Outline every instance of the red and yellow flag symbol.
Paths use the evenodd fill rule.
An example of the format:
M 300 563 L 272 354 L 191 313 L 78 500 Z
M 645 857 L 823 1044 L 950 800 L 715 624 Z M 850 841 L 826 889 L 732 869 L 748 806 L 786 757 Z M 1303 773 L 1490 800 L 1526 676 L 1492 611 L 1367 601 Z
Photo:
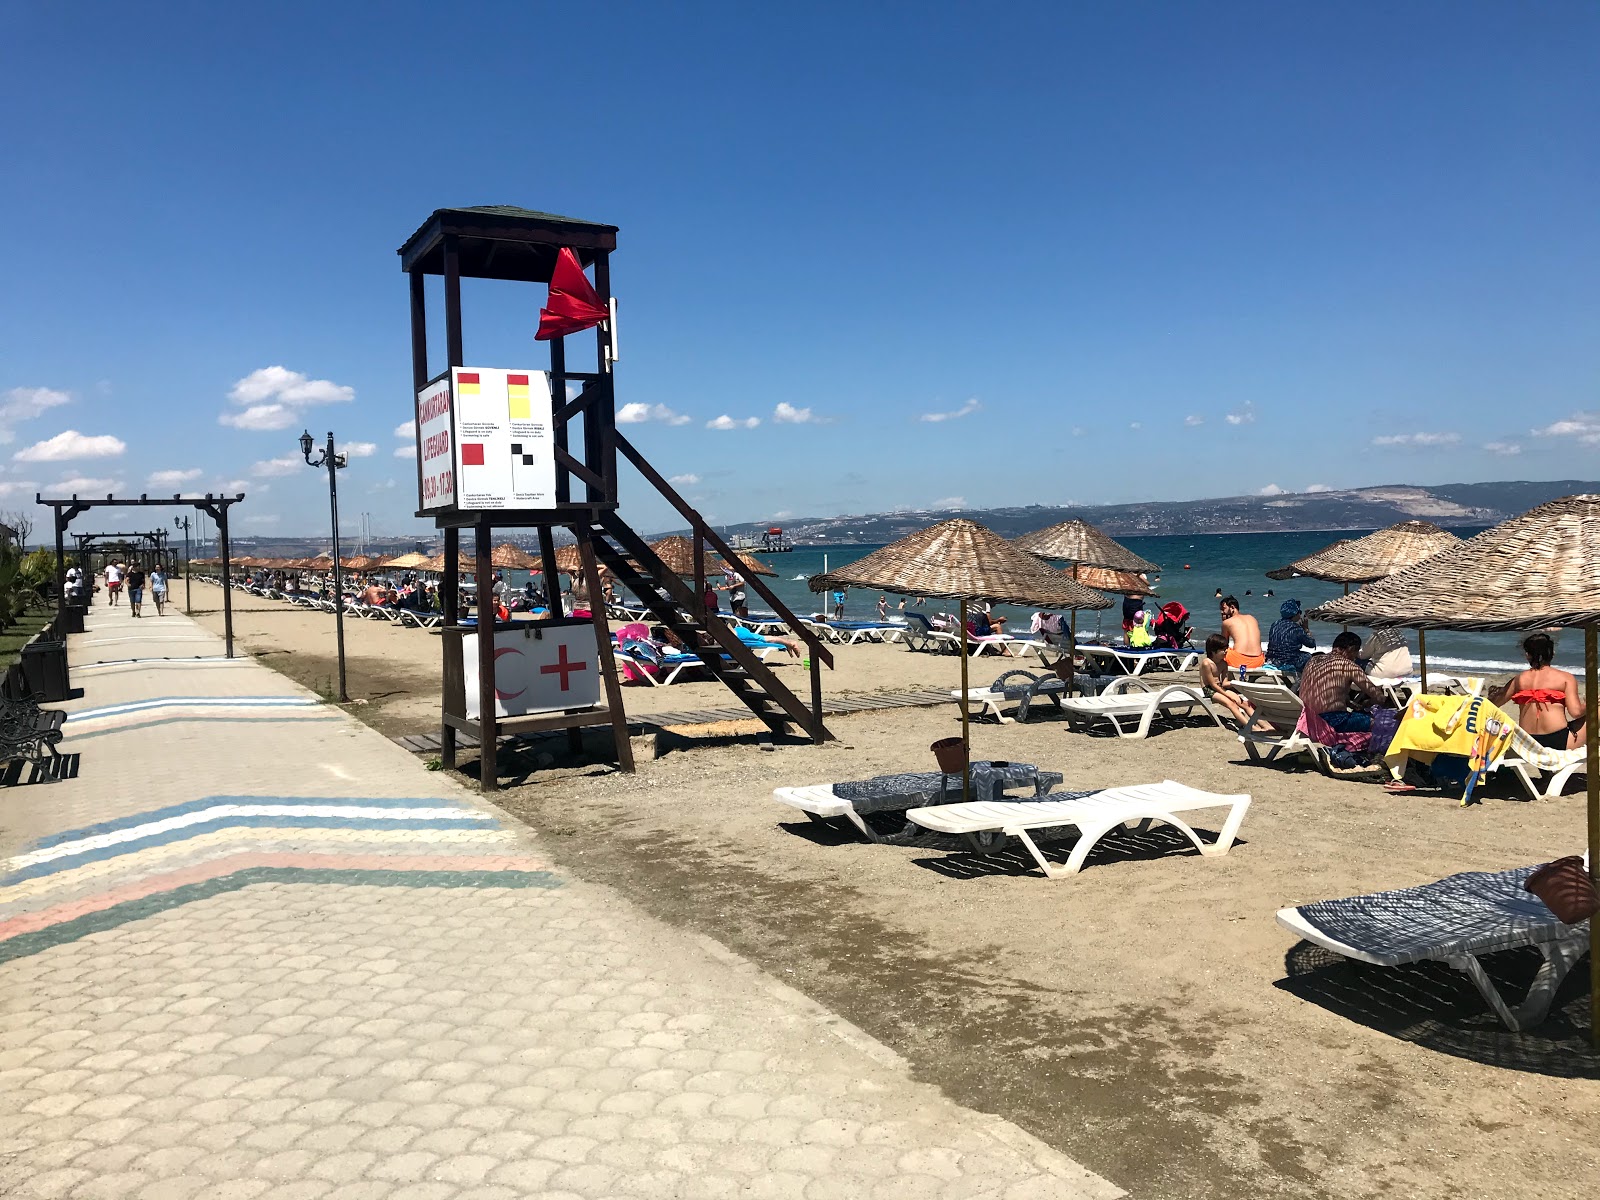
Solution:
M 510 418 L 514 420 L 528 420 L 531 416 L 531 403 L 529 389 L 529 376 L 525 374 L 507 374 L 507 387 Z
M 475 372 L 463 372 L 458 374 L 457 379 L 459 394 L 464 395 L 477 395 L 480 391 L 480 375 Z

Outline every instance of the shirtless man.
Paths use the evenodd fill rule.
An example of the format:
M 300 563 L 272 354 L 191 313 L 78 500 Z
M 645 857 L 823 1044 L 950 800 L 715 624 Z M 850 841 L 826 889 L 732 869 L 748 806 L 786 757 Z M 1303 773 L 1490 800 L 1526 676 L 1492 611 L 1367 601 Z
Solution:
M 1265 661 L 1258 622 L 1254 616 L 1240 613 L 1238 600 L 1233 595 L 1227 595 L 1218 603 L 1222 620 L 1222 632 L 1232 644 L 1225 654 L 1225 663 L 1232 668 L 1251 668 L 1263 666 Z

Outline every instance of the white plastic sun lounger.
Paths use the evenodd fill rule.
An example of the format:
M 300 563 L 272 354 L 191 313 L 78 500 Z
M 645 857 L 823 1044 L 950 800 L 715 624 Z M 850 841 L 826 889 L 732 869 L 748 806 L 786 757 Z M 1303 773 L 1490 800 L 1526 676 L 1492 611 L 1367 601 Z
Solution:
M 1199 652 L 1191 650 L 1153 649 L 1145 650 L 1119 647 L 1084 645 L 1076 647 L 1089 665 L 1097 661 L 1111 668 L 1111 673 L 1125 673 L 1137 675 L 1150 668 L 1170 670 L 1177 672 L 1193 669 L 1201 656 Z
M 1250 719 L 1239 731 L 1239 738 L 1252 762 L 1271 762 L 1281 754 L 1289 758 L 1302 754 L 1310 755 L 1318 767 L 1326 773 L 1332 772 L 1328 748 L 1298 732 L 1297 727 L 1303 707 L 1296 693 L 1277 683 L 1254 682 L 1236 682 L 1232 686 L 1254 705 Z
M 1536 866 L 1494 873 L 1476 872 L 1459 874 L 1420 886 L 1285 908 L 1276 913 L 1278 922 L 1297 936 L 1353 960 L 1388 968 L 1430 959 L 1440 961 L 1466 974 L 1491 1008 L 1510 1030 L 1527 1030 L 1543 1020 L 1564 977 L 1588 948 L 1588 922 L 1570 926 L 1560 922 L 1541 900 L 1522 889 L 1523 882 Z M 1480 955 L 1525 946 L 1537 946 L 1544 960 L 1523 1002 L 1513 1009 L 1501 995 L 1480 964 Z
M 912 822 L 937 832 L 970 836 L 997 832 L 1018 838 L 1047 878 L 1060 879 L 1078 874 L 1091 849 L 1109 832 L 1126 824 L 1150 821 L 1164 822 L 1183 833 L 1203 856 L 1221 856 L 1231 848 L 1250 803 L 1249 795 L 1221 795 L 1203 791 L 1169 780 L 1162 783 L 1115 788 L 1076 798 L 1055 800 L 983 801 L 912 809 L 906 814 Z M 1081 834 L 1063 867 L 1049 863 L 1030 834 L 1031 830 L 1076 826 Z M 1208 844 L 1176 814 L 1216 808 L 1229 810 L 1215 841 Z
M 1220 728 L 1226 728 L 1220 715 L 1199 687 L 1179 684 L 1164 687 L 1157 691 L 1120 690 L 1115 693 L 1084 697 L 1066 697 L 1060 704 L 1070 725 L 1076 728 L 1085 728 L 1103 720 L 1109 723 L 1118 736 L 1139 739 L 1146 738 L 1157 715 L 1168 718 L 1191 715 L 1198 706 Z

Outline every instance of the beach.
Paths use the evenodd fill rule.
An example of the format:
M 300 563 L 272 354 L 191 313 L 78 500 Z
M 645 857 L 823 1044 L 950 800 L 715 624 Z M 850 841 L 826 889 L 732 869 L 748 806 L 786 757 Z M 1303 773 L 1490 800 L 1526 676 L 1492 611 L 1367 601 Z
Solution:
M 1166 730 L 1143 742 L 1070 732 L 1048 704 L 1027 724 L 975 724 L 974 757 L 1033 762 L 1080 790 L 1171 778 L 1209 791 L 1252 795 L 1238 845 L 1226 857 L 1201 858 L 1175 833 L 1126 831 L 1103 842 L 1078 878 L 1047 881 L 1015 850 L 988 857 L 945 848 L 869 845 L 773 803 L 772 788 L 932 768 L 929 743 L 959 731 L 956 705 L 893 708 L 828 719 L 838 742 L 758 747 L 755 722 L 662 727 L 650 714 L 730 706 L 731 696 L 717 683 L 625 688 L 627 712 L 642 724 L 634 776 L 615 772 L 605 731 L 591 731 L 578 758 L 556 737 L 541 746 L 555 761 L 494 797 L 496 806 L 532 826 L 564 870 L 618 890 L 654 917 L 720 942 L 878 1038 L 958 1102 L 1003 1116 L 1139 1197 L 1515 1195 L 1533 1178 L 1549 1196 L 1585 1196 L 1600 1169 L 1600 1150 L 1573 1135 L 1600 1119 L 1600 1065 L 1575 1027 L 1587 998 L 1581 970 L 1568 979 L 1546 1024 L 1521 1036 L 1504 1031 L 1462 975 L 1444 968 L 1357 969 L 1311 951 L 1273 921 L 1281 906 L 1427 882 L 1463 870 L 1502 870 L 1582 850 L 1582 797 L 1528 804 L 1502 778 L 1470 809 L 1428 793 L 1406 797 L 1308 771 L 1249 765 L 1236 738 L 1208 723 Z M 353 713 L 390 736 L 436 729 L 440 638 L 378 621 L 346 620 Z M 333 678 L 333 618 L 235 592 L 238 647 L 315 690 Z M 824 673 L 825 696 L 955 687 L 960 661 L 885 645 L 833 646 L 837 671 Z M 1537 956 L 1499 955 L 1488 966 L 1513 992 L 1532 978 Z M 1038 660 L 972 659 L 973 685 Z M 806 673 L 791 659 L 778 676 L 799 689 Z M 217 589 L 196 583 L 197 605 L 218 607 Z M 207 611 L 201 624 L 220 631 L 221 612 Z

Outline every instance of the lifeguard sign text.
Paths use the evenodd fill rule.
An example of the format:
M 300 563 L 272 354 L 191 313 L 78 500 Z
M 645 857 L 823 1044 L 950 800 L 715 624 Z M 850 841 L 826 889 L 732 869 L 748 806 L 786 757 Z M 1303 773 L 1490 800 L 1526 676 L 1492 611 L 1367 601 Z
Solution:
M 444 377 L 431 383 L 418 393 L 416 421 L 417 452 L 420 469 L 419 482 L 419 510 L 454 508 L 456 495 L 455 478 L 454 427 L 450 378 Z

